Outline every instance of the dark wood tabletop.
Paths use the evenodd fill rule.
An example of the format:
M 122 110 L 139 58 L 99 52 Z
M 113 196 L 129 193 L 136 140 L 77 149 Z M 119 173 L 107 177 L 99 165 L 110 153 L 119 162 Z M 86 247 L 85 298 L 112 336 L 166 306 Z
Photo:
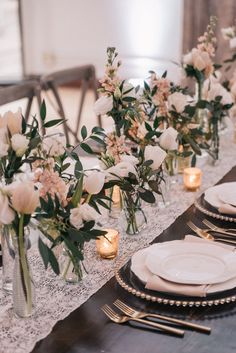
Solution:
M 235 353 L 236 349 L 236 304 L 232 303 L 214 307 L 192 308 L 176 308 L 148 302 L 133 296 L 122 289 L 116 282 L 114 277 L 86 302 L 65 319 L 57 323 L 50 334 L 44 339 L 38 342 L 32 353 L 136 353 L 183 353 L 187 352 L 196 353 Z M 138 309 L 167 314 L 188 320 L 192 320 L 200 324 L 206 325 L 212 327 L 212 333 L 208 335 L 196 332 L 187 329 L 184 338 L 180 338 L 154 330 L 141 327 L 134 324 L 125 324 L 119 325 L 112 322 L 106 317 L 100 309 L 105 303 L 112 304 L 118 297 Z M 153 241 L 158 242 L 183 238 L 184 234 L 191 234 L 186 224 L 190 218 L 195 224 L 202 225 L 201 220 L 206 217 L 192 206 L 178 218 L 174 223 Z M 236 181 L 236 166 L 221 180 L 221 182 Z M 214 223 L 225 225 L 224 222 L 216 222 L 214 219 Z

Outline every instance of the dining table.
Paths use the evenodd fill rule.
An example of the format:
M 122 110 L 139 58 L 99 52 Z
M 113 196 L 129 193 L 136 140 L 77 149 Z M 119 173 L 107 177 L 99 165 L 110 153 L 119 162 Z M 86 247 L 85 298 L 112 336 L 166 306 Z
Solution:
M 183 306 L 172 305 L 168 302 L 154 302 L 136 296 L 120 286 L 115 276 L 115 270 L 123 267 L 136 251 L 154 243 L 183 239 L 187 235 L 195 233 L 186 224 L 190 220 L 199 227 L 204 227 L 202 222 L 205 218 L 220 226 L 236 228 L 236 224 L 214 219 L 204 214 L 195 206 L 195 202 L 206 189 L 216 184 L 227 182 L 236 181 L 236 167 L 235 163 L 236 147 L 232 140 L 223 135 L 221 160 L 219 164 L 214 166 L 210 165 L 205 157 L 197 162 L 203 172 L 202 186 L 197 192 L 185 191 L 181 176 L 171 187 L 169 204 L 162 208 L 156 205 L 147 207 L 148 222 L 146 228 L 137 235 L 126 235 L 121 230 L 121 236 L 119 248 L 119 256 L 113 260 L 101 259 L 96 253 L 95 242 L 88 243 L 88 249 L 87 264 L 89 269 L 87 277 L 77 284 L 66 284 L 49 271 L 45 272 L 43 265 L 36 248 L 32 250 L 32 259 L 33 273 L 36 285 L 36 301 L 35 310 L 32 317 L 23 319 L 15 317 L 12 308 L 12 299 L 0 290 L 0 353 L 107 353 L 133 352 L 138 353 L 153 352 L 168 353 L 177 352 L 181 353 L 187 352 L 198 353 L 228 353 L 235 352 L 236 346 L 235 325 L 236 311 L 236 294 L 228 301 L 218 301 L 217 305 Z M 119 324 L 112 322 L 100 309 L 106 304 L 113 306 L 114 301 L 118 298 L 135 309 L 148 312 L 161 314 L 211 327 L 211 334 L 206 334 L 185 328 L 185 337 L 180 337 L 134 322 Z M 120 219 L 114 220 L 109 219 L 110 226 L 114 228 L 121 226 Z
M 169 353 L 173 352 L 180 353 L 188 352 L 195 353 L 230 353 L 236 351 L 236 338 L 235 333 L 236 323 L 236 302 L 232 302 L 215 306 L 187 307 L 179 307 L 150 302 L 135 296 L 125 290 L 117 283 L 113 276 L 109 281 L 82 305 L 63 320 L 57 323 L 50 334 L 44 339 L 38 342 L 32 352 L 37 353 L 93 353 L 102 352 L 117 353 L 126 352 L 145 353 L 156 352 Z M 135 323 L 119 325 L 110 321 L 100 309 L 105 304 L 112 304 L 118 297 L 131 306 L 143 311 L 168 315 L 212 327 L 211 335 L 204 334 L 187 329 L 184 338 L 177 337 L 157 330 L 148 328 Z M 185 234 L 192 234 L 186 223 L 190 220 L 201 227 L 203 218 L 208 218 L 192 205 L 155 239 L 152 243 L 182 239 Z M 236 165 L 221 179 L 218 183 L 236 181 Z M 226 222 L 214 220 L 215 224 L 222 226 L 227 226 Z

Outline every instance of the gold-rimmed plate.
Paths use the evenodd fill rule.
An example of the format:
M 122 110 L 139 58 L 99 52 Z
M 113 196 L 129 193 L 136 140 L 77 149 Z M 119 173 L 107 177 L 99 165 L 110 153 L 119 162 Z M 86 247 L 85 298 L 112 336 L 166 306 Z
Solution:
M 195 307 L 215 306 L 224 304 L 234 302 L 236 301 L 236 288 L 215 294 L 210 294 L 203 298 L 195 297 L 191 297 L 181 296 L 174 294 L 165 293 L 149 290 L 145 288 L 145 286 L 131 270 L 131 260 L 129 260 L 124 266 L 120 268 L 122 261 L 119 262 L 115 271 L 115 276 L 118 283 L 121 287 L 132 295 L 148 301 L 172 306 Z
M 224 215 L 218 212 L 218 210 L 212 206 L 207 202 L 206 202 L 204 198 L 204 194 L 203 194 L 196 200 L 194 204 L 197 209 L 201 212 L 208 216 L 212 217 L 212 218 L 228 222 L 235 223 L 236 223 L 236 215 Z

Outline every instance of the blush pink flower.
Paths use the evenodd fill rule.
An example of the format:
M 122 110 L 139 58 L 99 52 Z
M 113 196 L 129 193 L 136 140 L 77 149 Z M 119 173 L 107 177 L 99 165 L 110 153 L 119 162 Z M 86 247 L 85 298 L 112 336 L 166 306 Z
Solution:
M 120 161 L 121 155 L 130 153 L 130 149 L 126 144 L 125 140 L 125 136 L 123 135 L 119 137 L 114 133 L 109 133 L 106 138 L 105 141 L 107 145 L 107 151 L 106 149 L 107 154 L 111 155 L 115 160 L 115 163 L 119 163 Z

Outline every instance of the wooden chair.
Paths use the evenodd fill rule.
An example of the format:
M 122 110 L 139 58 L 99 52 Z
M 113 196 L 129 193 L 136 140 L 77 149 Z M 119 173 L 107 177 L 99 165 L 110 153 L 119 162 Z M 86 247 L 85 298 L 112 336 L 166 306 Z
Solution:
M 97 81 L 95 73 L 95 69 L 93 65 L 86 65 L 78 67 L 55 72 L 41 77 L 41 89 L 45 91 L 51 91 L 56 103 L 56 109 L 59 115 L 64 121 L 63 126 L 66 138 L 68 143 L 70 143 L 69 133 L 75 138 L 75 142 L 79 142 L 78 133 L 81 117 L 82 110 L 84 105 L 85 96 L 89 88 L 92 88 L 96 100 L 98 98 L 97 89 Z M 58 91 L 58 87 L 65 85 L 77 83 L 79 83 L 82 91 L 79 106 L 77 119 L 75 131 L 69 126 L 65 112 L 62 102 L 61 97 Z M 102 118 L 98 117 L 99 126 L 101 126 L 101 119 Z
M 36 97 L 38 103 L 40 108 L 41 101 L 40 94 L 40 84 L 36 81 L 31 80 L 33 81 L 28 81 L 15 85 L 4 87 L 0 87 L 0 106 L 3 105 L 22 99 L 27 98 L 28 100 L 25 113 L 24 114 L 26 121 L 28 120 L 34 97 Z

